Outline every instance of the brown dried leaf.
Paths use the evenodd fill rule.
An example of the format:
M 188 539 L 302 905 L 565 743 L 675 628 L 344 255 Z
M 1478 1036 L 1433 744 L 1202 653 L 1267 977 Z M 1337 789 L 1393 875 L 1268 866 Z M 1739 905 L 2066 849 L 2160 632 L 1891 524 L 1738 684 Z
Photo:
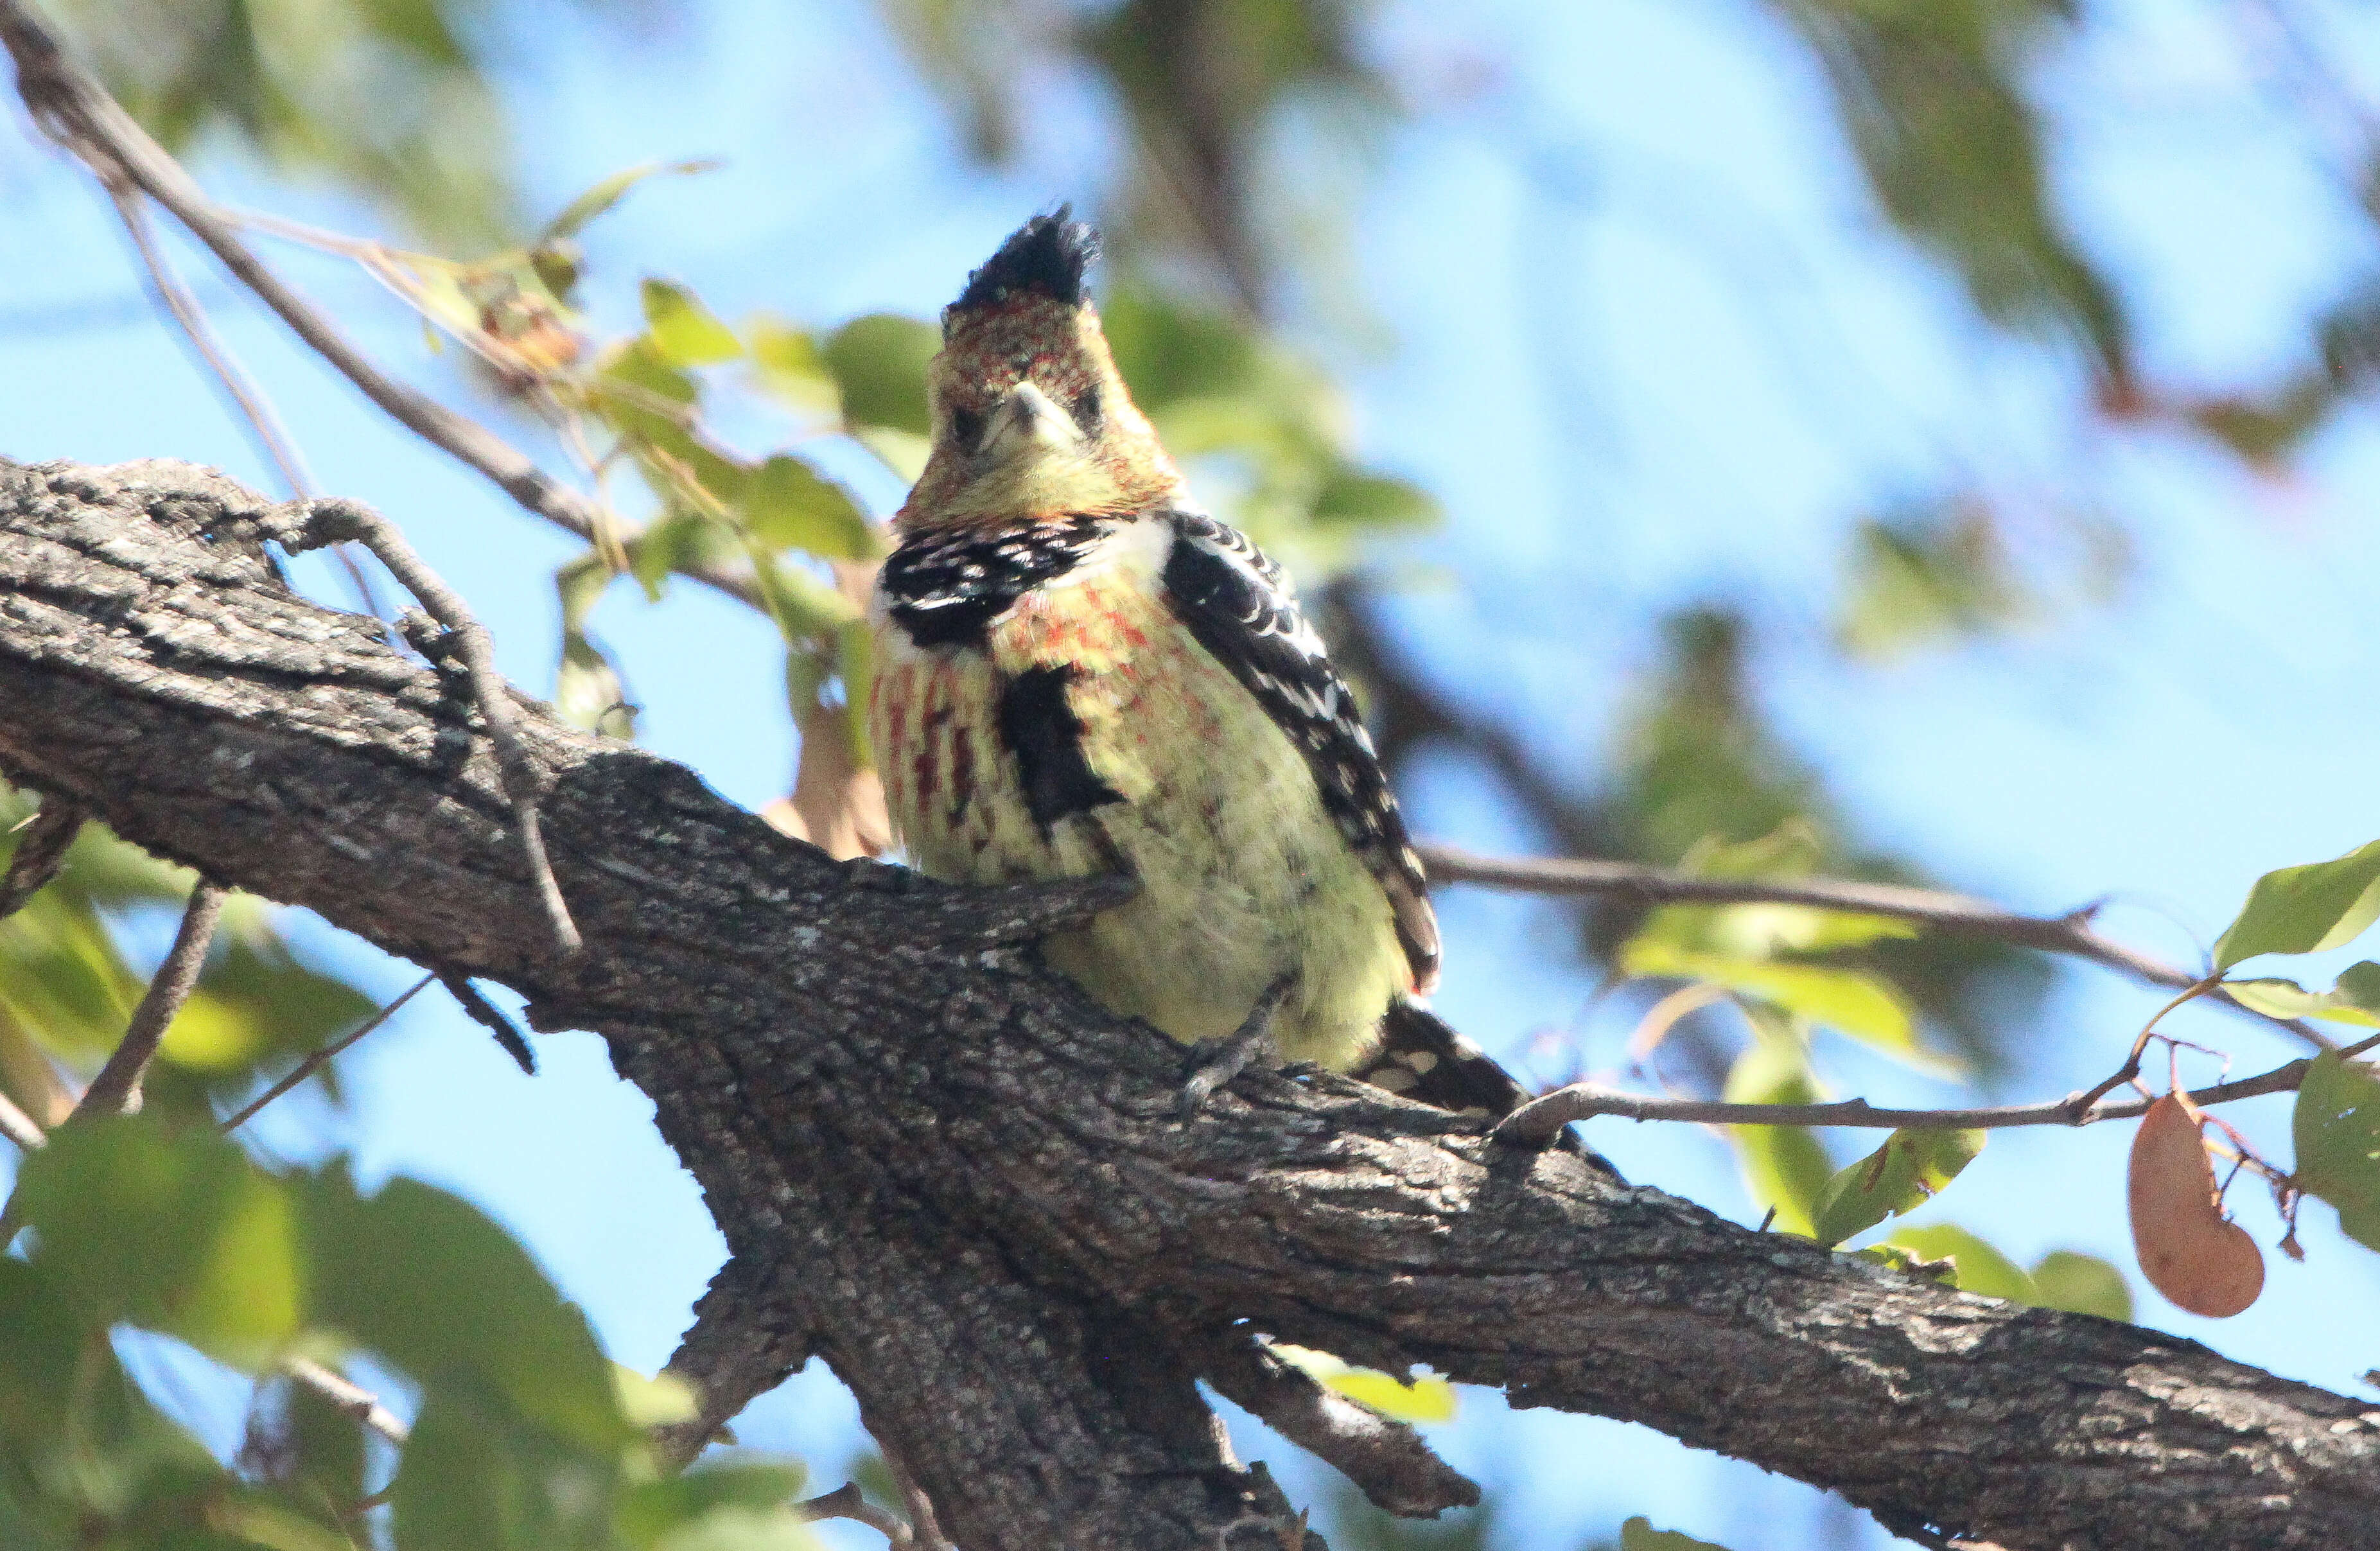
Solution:
M 2249 1233 L 2224 1217 L 2216 1194 L 2212 1164 L 2201 1137 L 2200 1120 L 2171 1094 L 2156 1100 L 2143 1119 L 2131 1150 L 2129 1172 L 2129 1203 L 2136 1258 L 2148 1279 L 2168 1300 L 2188 1312 L 2209 1317 L 2229 1317 L 2250 1307 L 2263 1290 L 2265 1268 L 2260 1250 Z

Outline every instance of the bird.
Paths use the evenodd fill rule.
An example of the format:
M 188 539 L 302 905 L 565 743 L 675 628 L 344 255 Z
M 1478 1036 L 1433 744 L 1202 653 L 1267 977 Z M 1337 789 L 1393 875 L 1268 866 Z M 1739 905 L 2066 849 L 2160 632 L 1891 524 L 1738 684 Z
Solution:
M 941 348 L 929 366 L 930 454 L 893 521 L 895 548 L 880 567 L 869 611 L 873 647 L 868 726 L 893 826 L 912 865 L 935 879 L 977 885 L 1125 873 L 1139 882 L 1132 898 L 1045 940 L 1043 958 L 1114 1014 L 1140 1019 L 1197 1055 L 1185 1094 L 1200 1102 L 1257 1054 L 1348 1073 L 1443 1108 L 1501 1116 L 1525 1096 L 1502 1069 L 1426 1010 L 1442 951 L 1424 872 L 1357 705 L 1283 570 L 1242 532 L 1201 508 L 1118 370 L 1087 284 L 1099 238 L 1062 205 L 1011 234 L 942 313 Z

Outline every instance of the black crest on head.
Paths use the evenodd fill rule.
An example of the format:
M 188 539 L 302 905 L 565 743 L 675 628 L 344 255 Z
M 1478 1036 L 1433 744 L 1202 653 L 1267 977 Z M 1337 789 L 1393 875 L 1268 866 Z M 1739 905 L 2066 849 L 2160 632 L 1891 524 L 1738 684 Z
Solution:
M 1035 216 L 1005 240 L 989 261 L 974 272 L 950 311 L 954 314 L 991 307 L 1021 294 L 1038 295 L 1072 307 L 1086 300 L 1086 273 L 1099 254 L 1099 236 L 1090 225 L 1071 220 L 1071 205 L 1062 205 L 1055 212 Z

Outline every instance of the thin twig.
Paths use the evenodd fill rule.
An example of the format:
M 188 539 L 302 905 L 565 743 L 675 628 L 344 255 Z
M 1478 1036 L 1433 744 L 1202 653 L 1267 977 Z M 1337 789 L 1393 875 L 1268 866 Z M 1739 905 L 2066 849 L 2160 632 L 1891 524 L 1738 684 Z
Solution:
M 891 1450 L 882 1447 L 880 1439 L 880 1454 L 901 1492 L 908 1511 L 909 1541 L 903 1543 L 919 1551 L 957 1551 L 941 1531 L 931 1501 Z
M 279 469 L 291 498 L 310 499 L 318 488 L 301 452 L 263 391 L 213 331 L 200 304 L 157 242 L 144 199 L 118 167 L 115 173 L 96 170 L 147 273 L 152 297 L 171 315 L 188 343 L 245 420 L 261 450 Z M 331 551 L 347 577 L 363 613 L 384 620 L 386 612 L 370 576 L 346 545 Z
M 292 1379 L 306 1386 L 346 1414 L 351 1416 L 398 1447 L 407 1444 L 410 1429 L 374 1395 L 327 1366 L 301 1355 L 284 1358 L 281 1366 Z
M 2028 916 L 1969 896 L 1902 886 L 1845 880 L 1713 878 L 1637 864 L 1598 860 L 1482 857 L 1439 844 L 1417 847 L 1432 882 L 1463 883 L 1541 894 L 1616 898 L 1637 905 L 1779 903 L 1903 919 L 1945 935 L 2001 942 L 2089 960 L 2145 983 L 2178 991 L 2194 987 L 2201 978 L 2123 946 L 2092 929 L 2089 923 L 2095 905 L 2060 916 Z M 2271 1016 L 2238 1001 L 2217 988 L 2206 997 L 2294 1035 L 2318 1048 L 2336 1048 L 2338 1042 L 2302 1020 Z
M 87 1089 L 67 1124 L 87 1115 L 99 1116 L 125 1113 L 139 1108 L 141 1083 L 167 1029 L 193 988 L 209 952 L 227 890 L 201 877 L 192 892 L 171 949 L 150 982 L 118 1045 Z
M 0 920 L 13 915 L 55 877 L 73 842 L 88 817 L 86 810 L 63 799 L 45 796 L 38 812 L 21 826 L 15 851 L 11 855 L 5 876 L 0 878 Z
M 263 452 L 280 471 L 292 497 L 308 498 L 317 488 L 301 452 L 261 388 L 216 336 L 199 304 L 159 246 L 141 194 L 128 180 L 103 176 L 100 177 L 143 265 L 155 301 L 170 314 L 190 345 L 248 423 Z
M 104 178 L 119 175 L 159 201 L 312 349 L 401 424 L 491 479 L 526 509 L 594 544 L 601 534 L 601 516 L 588 499 L 550 478 L 526 454 L 476 422 L 389 376 L 354 347 L 323 314 L 283 283 L 239 238 L 231 223 L 184 169 L 137 124 L 90 73 L 66 56 L 55 35 L 19 0 L 0 0 L 0 37 L 17 64 L 18 92 L 35 120 L 53 139 Z M 752 577 L 696 562 L 684 574 L 758 608 L 761 599 Z
M 1539 1144 L 1571 1121 L 1602 1115 L 1694 1123 L 1824 1126 L 1905 1129 L 1994 1129 L 2042 1125 L 2081 1126 L 2113 1120 L 2138 1118 L 2150 1107 L 2147 1098 L 2099 1103 L 2102 1087 L 2047 1103 L 1962 1109 L 1907 1109 L 1878 1108 L 1863 1098 L 1803 1105 L 1734 1103 L 1635 1095 L 1590 1082 L 1554 1090 L 1518 1109 L 1497 1127 L 1497 1139 L 1524 1145 Z M 2313 1063 L 2301 1058 L 2261 1074 L 2188 1092 L 2189 1099 L 2201 1107 L 2299 1089 Z M 2358 1055 L 2380 1043 L 2380 1034 L 2340 1050 L 2341 1057 Z
M 316 1071 L 388 1021 L 417 994 L 437 980 L 435 972 L 422 977 L 346 1035 L 306 1056 L 298 1064 L 250 1103 L 219 1124 L 222 1133 L 232 1133 L 270 1104 L 298 1086 Z
M 0 1092 L 0 1133 L 24 1150 L 30 1152 L 45 1145 L 46 1137 L 39 1125 L 4 1092 Z
M 467 978 L 461 975 L 442 974 L 437 977 L 466 1012 L 493 1035 L 500 1046 L 514 1059 L 525 1074 L 534 1075 L 536 1072 L 534 1055 L 525 1037 Z
M 1446 1509 L 1477 1505 L 1480 1488 L 1439 1459 L 1417 1429 L 1336 1393 L 1305 1371 L 1291 1364 L 1245 1327 L 1222 1329 L 1187 1353 L 1198 1375 L 1226 1397 L 1340 1471 L 1378 1508 L 1404 1517 L 1434 1518 Z
M 845 1520 L 862 1523 L 884 1535 L 893 1551 L 908 1551 L 917 1545 L 907 1523 L 895 1515 L 868 1501 L 856 1482 L 846 1482 L 842 1487 L 795 1505 L 795 1513 L 804 1521 Z
M 370 551 L 446 631 L 468 677 L 473 697 L 493 745 L 504 794 L 513 808 L 525 860 L 558 943 L 565 953 L 576 953 L 583 945 L 542 842 L 537 803 L 538 771 L 525 746 L 510 691 L 495 666 L 491 638 L 462 600 L 412 550 L 395 526 L 360 503 L 341 498 L 306 503 L 303 528 L 287 541 L 297 547 L 354 539 Z
M 128 1022 L 126 1033 L 64 1124 L 72 1125 L 87 1118 L 128 1113 L 139 1107 L 141 1082 L 167 1028 L 193 988 L 211 947 L 226 891 L 202 877 L 194 888 L 172 945 Z M 13 1188 L 5 1205 L 0 1205 L 0 1253 L 5 1253 L 20 1228 L 19 1197 Z

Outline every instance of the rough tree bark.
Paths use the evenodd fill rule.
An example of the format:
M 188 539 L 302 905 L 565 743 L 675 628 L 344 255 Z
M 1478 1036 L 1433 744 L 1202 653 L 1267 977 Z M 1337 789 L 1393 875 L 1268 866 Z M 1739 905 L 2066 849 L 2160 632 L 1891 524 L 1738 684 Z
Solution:
M 254 892 L 299 904 L 424 967 L 516 988 L 539 1027 L 597 1031 L 702 1188 L 734 1253 L 680 1358 L 722 1415 L 815 1353 L 853 1387 L 868 1425 L 933 1499 L 946 1532 L 968 1548 L 1294 1546 L 1296 1516 L 1260 1469 L 1234 1465 L 1193 1381 L 1202 1375 L 1288 1416 L 1303 1405 L 1250 1358 L 1256 1330 L 1399 1372 L 1417 1363 L 1536 1405 L 1622 1417 L 1839 1491 L 1901 1528 L 1930 1526 L 2020 1548 L 2317 1547 L 2369 1544 L 2380 1519 L 2380 1410 L 2246 1367 L 2159 1332 L 1968 1296 L 1791 1239 L 1747 1231 L 1658 1191 L 1621 1185 L 1570 1154 L 1502 1149 L 1465 1124 L 1345 1081 L 1249 1072 L 1190 1121 L 1174 1115 L 1180 1052 L 1150 1031 L 1110 1018 L 1034 965 L 1030 939 L 1111 889 L 959 891 L 875 864 L 836 864 L 711 794 L 688 772 L 629 746 L 576 733 L 522 701 L 553 862 L 589 947 L 560 952 L 523 865 L 489 745 L 455 683 L 388 651 L 369 624 L 290 596 L 259 555 L 259 536 L 293 531 L 304 516 L 187 465 L 0 465 L 0 765 L 12 779 L 88 809 L 130 839 Z M 1306 1404 L 1308 1434 L 1378 1495 L 1422 1509 L 1457 1497 L 1395 1438 L 1366 1454 Z

